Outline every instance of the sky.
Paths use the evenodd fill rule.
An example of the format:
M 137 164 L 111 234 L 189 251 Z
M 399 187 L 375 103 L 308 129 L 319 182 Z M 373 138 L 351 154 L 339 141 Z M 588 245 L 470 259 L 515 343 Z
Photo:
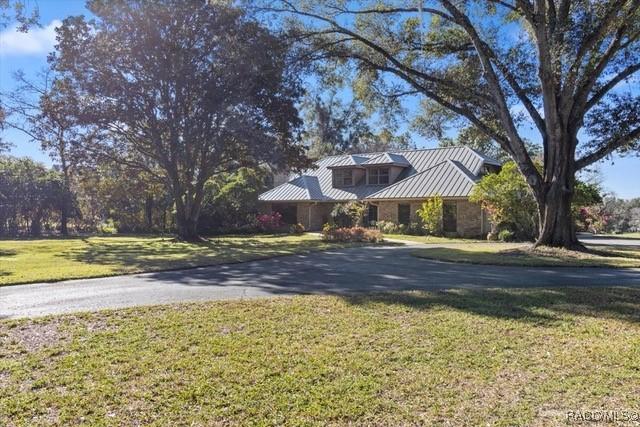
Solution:
M 20 69 L 28 76 L 34 76 L 47 65 L 47 54 L 52 51 L 55 43 L 55 27 L 59 25 L 64 18 L 70 15 L 89 14 L 84 6 L 85 0 L 31 0 L 32 4 L 37 4 L 40 12 L 40 28 L 31 29 L 28 33 L 16 32 L 13 26 L 0 31 L 0 92 L 7 92 L 12 90 L 15 84 L 12 75 Z M 605 191 L 623 198 L 640 197 L 640 157 L 614 157 L 599 163 L 598 167 Z M 48 165 L 52 163 L 48 155 L 40 150 L 38 145 L 29 141 L 26 136 L 15 130 L 5 130 L 2 136 L 14 145 L 11 150 L 11 154 L 17 156 L 28 156 Z M 437 142 L 424 139 L 415 134 L 415 142 L 418 148 L 437 147 Z M 535 141 L 536 135 L 524 135 Z

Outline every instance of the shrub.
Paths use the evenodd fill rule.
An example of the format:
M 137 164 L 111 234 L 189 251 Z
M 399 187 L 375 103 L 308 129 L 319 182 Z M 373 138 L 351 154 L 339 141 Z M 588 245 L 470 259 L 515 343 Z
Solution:
M 440 196 L 435 196 L 423 203 L 421 207 L 417 212 L 418 215 L 422 222 L 422 227 L 426 234 L 433 235 L 442 235 L 443 201 Z
M 424 234 L 424 230 L 422 225 L 421 224 L 416 222 L 412 222 L 407 226 L 406 230 L 406 234 L 411 235 L 422 235 Z
M 323 228 L 322 235 L 323 240 L 334 242 L 370 242 L 372 243 L 381 242 L 383 239 L 382 233 L 378 230 L 366 229 L 362 227 L 333 227 L 326 223 Z
M 361 226 L 366 208 L 366 204 L 364 202 L 356 201 L 350 201 L 345 203 L 339 203 L 335 205 L 330 215 L 334 223 L 341 227 Z
M 110 218 L 105 221 L 98 225 L 98 226 L 97 230 L 99 234 L 106 235 L 114 235 L 118 233 L 118 229 L 113 219 Z
M 515 240 L 515 235 L 512 231 L 507 229 L 502 229 L 498 234 L 498 240 L 505 242 L 510 242 Z
M 296 235 L 302 234 L 305 232 L 305 228 L 303 224 L 299 223 L 296 224 L 292 225 L 291 225 L 289 230 L 291 234 L 298 234 Z
M 376 226 L 378 230 L 385 234 L 393 234 L 398 232 L 398 227 L 394 222 L 390 221 L 381 220 L 376 223 Z
M 273 232 L 278 230 L 283 227 L 282 216 L 279 212 L 274 212 L 270 214 L 258 214 L 256 218 L 258 223 L 258 227 L 261 231 L 266 232 Z

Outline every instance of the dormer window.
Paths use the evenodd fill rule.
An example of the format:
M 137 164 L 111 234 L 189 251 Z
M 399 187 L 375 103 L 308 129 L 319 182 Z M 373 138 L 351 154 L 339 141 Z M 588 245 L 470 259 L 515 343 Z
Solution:
M 353 169 L 333 169 L 333 187 L 344 187 L 353 186 Z
M 368 185 L 384 185 L 389 184 L 389 168 L 372 168 L 368 170 Z

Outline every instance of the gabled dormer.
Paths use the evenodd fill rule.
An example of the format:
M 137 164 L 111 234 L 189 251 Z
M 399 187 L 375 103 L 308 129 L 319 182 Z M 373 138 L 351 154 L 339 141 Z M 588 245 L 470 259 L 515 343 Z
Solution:
M 362 166 L 368 159 L 367 157 L 354 155 L 349 155 L 340 159 L 340 161 L 326 167 L 332 171 L 332 186 L 335 188 L 339 188 L 350 187 L 361 184 L 365 176 L 365 171 Z
M 410 164 L 402 155 L 389 153 L 385 152 L 369 159 L 362 164 L 366 172 L 366 185 L 378 185 L 383 186 L 393 184 L 401 173 L 407 168 L 411 166 Z

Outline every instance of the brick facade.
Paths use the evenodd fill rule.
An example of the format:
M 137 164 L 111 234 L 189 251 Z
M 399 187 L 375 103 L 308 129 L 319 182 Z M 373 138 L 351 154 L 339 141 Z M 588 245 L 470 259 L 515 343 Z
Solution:
M 482 211 L 479 205 L 474 204 L 466 200 L 457 200 L 457 235 L 461 237 L 477 237 L 485 235 L 490 231 L 490 226 L 486 215 L 483 215 Z M 302 202 L 297 204 L 297 221 L 302 224 L 307 230 L 316 231 L 320 230 L 325 222 L 329 222 L 330 218 L 330 214 L 334 205 L 333 203 L 306 203 Z M 396 223 L 398 220 L 398 204 L 403 204 L 402 200 L 398 202 L 382 201 L 375 204 L 378 206 L 378 220 L 390 221 Z M 410 214 L 411 222 L 419 222 L 417 212 L 422 205 L 422 201 L 406 201 L 410 206 Z M 268 203 L 262 203 L 260 207 L 261 212 L 269 214 L 272 210 L 272 206 Z

